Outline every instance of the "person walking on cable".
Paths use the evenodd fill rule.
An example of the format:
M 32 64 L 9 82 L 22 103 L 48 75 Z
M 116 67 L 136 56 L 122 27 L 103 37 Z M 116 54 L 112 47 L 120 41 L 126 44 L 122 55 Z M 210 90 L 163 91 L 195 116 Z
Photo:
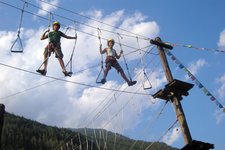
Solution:
M 113 47 L 115 42 L 114 39 L 109 39 L 107 40 L 107 44 L 108 48 L 107 46 L 103 51 L 102 48 L 102 44 L 100 44 L 100 46 L 99 50 L 101 54 L 102 54 L 106 53 L 105 68 L 103 77 L 101 81 L 102 85 L 103 84 L 106 82 L 106 78 L 108 73 L 112 66 L 113 67 L 117 70 L 117 71 L 127 83 L 129 87 L 130 86 L 133 86 L 138 81 L 130 81 L 125 74 L 123 70 L 117 60 L 118 59 L 120 58 L 123 53 L 123 52 L 121 49 L 119 56 L 116 51 Z
M 62 69 L 63 74 L 66 76 L 67 76 L 71 77 L 72 73 L 73 72 L 67 72 L 64 63 L 63 58 L 63 54 L 61 49 L 61 45 L 60 41 L 61 37 L 63 37 L 67 39 L 75 39 L 78 37 L 76 36 L 74 37 L 65 35 L 64 33 L 59 30 L 60 28 L 60 23 L 56 21 L 52 24 L 53 28 L 53 31 L 49 32 L 49 30 L 45 31 L 41 37 L 41 40 L 44 40 L 48 38 L 49 42 L 47 46 L 45 47 L 44 54 L 44 63 L 43 61 L 44 68 L 42 69 L 40 69 L 41 67 L 37 70 L 36 71 L 41 74 L 44 75 L 46 75 L 47 71 L 48 59 L 53 51 L 54 54 L 55 52 L 55 57 L 57 58 Z

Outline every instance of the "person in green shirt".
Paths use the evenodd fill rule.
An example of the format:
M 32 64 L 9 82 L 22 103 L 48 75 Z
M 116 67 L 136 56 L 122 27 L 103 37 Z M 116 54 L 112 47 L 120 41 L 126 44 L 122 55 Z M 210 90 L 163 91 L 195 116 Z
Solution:
M 53 51 L 54 54 L 55 52 L 55 56 L 58 60 L 63 72 L 65 76 L 67 76 L 71 77 L 72 73 L 73 72 L 67 72 L 64 63 L 63 58 L 63 54 L 61 49 L 61 45 L 60 41 L 61 37 L 63 37 L 67 39 L 75 39 L 78 37 L 76 36 L 74 37 L 65 35 L 63 32 L 59 31 L 60 27 L 60 23 L 58 22 L 54 22 L 53 25 L 53 31 L 49 32 L 49 30 L 45 31 L 41 37 L 41 40 L 44 40 L 48 38 L 49 42 L 47 46 L 45 47 L 44 54 L 44 63 L 43 61 L 44 68 L 42 69 L 39 68 L 38 70 L 35 70 L 39 73 L 43 75 L 46 75 L 47 71 L 48 59 Z

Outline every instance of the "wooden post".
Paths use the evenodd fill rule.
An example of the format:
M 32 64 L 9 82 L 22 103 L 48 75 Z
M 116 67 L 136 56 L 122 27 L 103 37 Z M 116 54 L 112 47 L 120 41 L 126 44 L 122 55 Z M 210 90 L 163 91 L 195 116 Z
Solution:
M 1 148 L 1 143 L 2 131 L 4 120 L 5 107 L 4 104 L 0 104 L 0 146 Z
M 190 144 L 192 142 L 192 138 L 186 121 L 184 112 L 181 104 L 179 98 L 175 95 L 174 94 L 171 98 L 171 100 L 175 109 L 177 118 L 179 122 L 182 133 L 184 140 L 185 144 Z M 162 64 L 167 80 L 169 83 L 173 81 L 173 77 L 169 67 L 167 59 L 164 51 L 164 47 L 170 49 L 172 49 L 172 46 L 168 45 L 167 45 L 161 41 L 162 40 L 158 37 L 154 40 L 149 41 L 153 44 L 157 45 L 158 50 L 159 54 Z

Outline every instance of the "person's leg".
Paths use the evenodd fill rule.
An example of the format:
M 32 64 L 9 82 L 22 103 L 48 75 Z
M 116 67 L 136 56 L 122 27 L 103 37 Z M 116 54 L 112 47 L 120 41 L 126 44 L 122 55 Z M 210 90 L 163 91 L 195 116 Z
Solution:
M 73 72 L 68 72 L 67 73 L 66 68 L 64 64 L 63 57 L 63 53 L 62 53 L 60 44 L 59 43 L 55 49 L 55 57 L 58 58 L 59 63 L 62 69 L 62 73 L 63 72 L 65 76 L 67 76 L 71 77 L 72 73 Z
M 106 67 L 105 65 L 106 69 L 105 67 L 103 77 L 102 79 L 101 82 L 103 85 L 106 81 L 106 78 L 110 69 L 111 69 L 111 63 L 110 62 L 106 62 Z
M 49 46 L 48 44 L 45 49 L 43 54 L 44 58 L 43 62 L 38 70 L 36 70 L 37 72 L 43 75 L 46 75 L 47 71 L 48 59 L 50 57 Z M 43 69 L 39 69 L 43 66 L 42 65 L 44 66 Z
M 58 58 L 58 60 L 63 72 L 65 72 L 66 71 L 63 59 L 62 58 Z
M 137 83 L 137 81 L 133 81 L 128 79 L 123 70 L 117 61 L 116 61 L 113 66 L 120 74 L 123 79 L 127 82 L 128 86 L 131 86 Z
M 128 84 L 130 80 L 129 80 L 122 69 L 118 70 L 118 71 L 123 79 L 124 79 Z
M 101 83 L 104 84 L 106 82 L 106 78 L 108 73 L 110 69 L 110 67 L 106 67 L 104 70 L 103 79 L 102 77 Z
M 72 73 L 73 72 L 67 72 L 65 67 L 64 62 L 62 58 L 58 58 L 59 63 L 62 69 L 62 73 L 63 72 L 65 76 L 67 76 L 71 77 Z
M 48 52 L 44 54 L 44 60 L 43 64 L 44 66 L 44 70 L 47 71 L 48 61 L 48 60 L 50 56 L 49 52 Z

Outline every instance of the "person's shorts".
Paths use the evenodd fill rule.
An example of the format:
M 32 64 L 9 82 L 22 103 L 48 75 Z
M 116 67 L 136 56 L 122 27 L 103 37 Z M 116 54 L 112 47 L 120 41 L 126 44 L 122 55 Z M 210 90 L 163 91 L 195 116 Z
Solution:
M 111 69 L 111 67 L 114 67 L 117 71 L 118 72 L 123 71 L 120 65 L 117 60 L 113 57 L 107 57 L 105 63 L 106 63 L 105 67 L 109 69 Z
M 62 60 L 63 56 L 63 53 L 62 52 L 60 43 L 58 44 L 49 43 L 45 48 L 44 53 L 44 55 L 49 55 L 50 56 L 52 52 L 55 53 L 55 57 L 57 58 L 61 58 Z

